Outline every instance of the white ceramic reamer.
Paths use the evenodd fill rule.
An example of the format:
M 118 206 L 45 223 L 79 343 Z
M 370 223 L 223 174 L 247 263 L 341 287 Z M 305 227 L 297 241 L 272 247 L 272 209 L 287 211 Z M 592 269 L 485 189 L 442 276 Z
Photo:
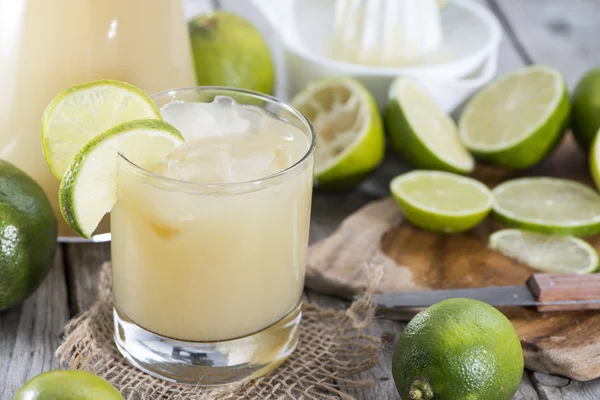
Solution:
M 385 104 L 391 82 L 398 76 L 411 76 L 417 79 L 428 89 L 440 106 L 450 112 L 475 91 L 493 78 L 496 73 L 498 51 L 502 36 L 500 25 L 491 12 L 474 0 L 451 0 L 442 13 L 442 24 L 444 43 L 440 50 L 425 60 L 422 65 L 411 67 L 387 67 L 355 64 L 328 58 L 329 46 L 334 27 L 334 0 L 251 0 L 271 23 L 283 45 L 288 96 L 292 97 L 312 81 L 323 78 L 337 76 L 353 76 L 362 82 L 373 94 L 381 106 Z

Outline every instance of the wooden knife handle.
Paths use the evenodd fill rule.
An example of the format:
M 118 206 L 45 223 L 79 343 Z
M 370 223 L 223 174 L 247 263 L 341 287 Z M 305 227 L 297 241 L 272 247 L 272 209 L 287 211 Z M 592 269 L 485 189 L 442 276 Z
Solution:
M 527 280 L 527 285 L 532 293 L 539 302 L 552 302 L 586 300 L 600 300 L 600 273 L 595 274 L 577 275 L 534 274 Z M 600 303 L 593 304 L 553 305 L 538 306 L 537 309 L 542 312 L 551 311 L 580 310 L 600 309 Z

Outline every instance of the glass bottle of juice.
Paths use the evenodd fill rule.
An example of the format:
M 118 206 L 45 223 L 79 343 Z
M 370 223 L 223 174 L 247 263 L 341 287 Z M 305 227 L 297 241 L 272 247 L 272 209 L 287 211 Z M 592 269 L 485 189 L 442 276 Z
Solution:
M 40 138 L 41 133 L 40 122 L 46 105 L 64 88 L 95 79 L 117 79 L 129 82 L 151 93 L 167 89 L 196 85 L 186 24 L 180 0 L 0 0 L 0 114 L 0 159 L 8 160 L 36 179 L 44 189 L 53 205 L 59 220 L 59 235 L 63 237 L 76 236 L 65 224 L 58 210 L 58 179 L 52 175 L 44 159 Z

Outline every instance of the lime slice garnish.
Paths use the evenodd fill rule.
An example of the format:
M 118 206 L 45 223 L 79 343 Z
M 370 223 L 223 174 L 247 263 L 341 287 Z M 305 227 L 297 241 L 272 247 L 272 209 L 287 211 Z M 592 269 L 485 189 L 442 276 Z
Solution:
M 390 91 L 390 97 L 386 112 L 386 127 L 390 136 L 392 147 L 416 168 L 442 170 L 459 173 L 467 173 L 472 171 L 474 167 L 474 160 L 460 140 L 455 123 L 434 101 L 428 93 L 411 78 L 400 77 L 392 85 Z
M 493 213 L 497 219 L 509 226 L 545 233 L 572 235 L 590 235 L 600 233 L 600 195 L 589 187 L 574 181 L 555 178 L 533 177 L 511 180 L 499 185 L 493 190 L 494 200 Z
M 142 90 L 123 82 L 112 80 L 99 80 L 72 87 L 63 91 L 57 95 L 45 110 L 42 121 L 42 144 L 47 163 L 55 176 L 61 179 L 77 153 L 86 143 L 97 135 L 104 132 L 108 129 L 126 121 L 141 119 L 162 119 L 159 112 L 150 98 Z
M 525 168 L 535 164 L 557 145 L 564 131 L 569 113 L 569 102 L 566 84 L 560 72 L 553 68 L 542 66 L 533 66 L 506 74 L 487 86 L 470 100 L 460 118 L 459 125 L 461 139 L 468 149 L 481 159 L 509 168 Z
M 318 140 L 315 156 L 315 186 L 333 188 L 351 187 L 359 182 L 381 163 L 384 156 L 384 136 L 381 118 L 375 100 L 362 84 L 352 78 L 332 78 L 318 81 L 310 85 L 295 97 L 293 105 L 308 117 L 316 129 Z
M 65 173 L 59 189 L 60 208 L 64 218 L 71 228 L 81 236 L 89 238 L 105 214 L 111 210 L 117 199 L 117 165 L 119 152 L 134 164 L 146 168 L 161 160 L 176 146 L 183 142 L 183 138 L 179 132 L 169 124 L 160 120 L 137 120 L 123 123 L 112 128 L 88 142 L 75 157 Z
M 490 190 L 482 183 L 473 179 L 450 173 L 435 171 L 414 171 L 395 177 L 390 184 L 391 191 L 398 205 L 408 220 L 414 224 L 424 229 L 436 232 L 462 232 L 473 227 L 486 217 L 492 207 L 492 196 Z
M 499 251 L 506 256 L 514 259 L 535 269 L 550 273 L 573 274 L 586 274 L 594 272 L 598 269 L 599 259 L 596 250 L 589 244 L 583 240 L 571 236 L 551 235 L 530 232 L 514 229 L 508 229 L 494 232 L 489 239 L 489 247 Z

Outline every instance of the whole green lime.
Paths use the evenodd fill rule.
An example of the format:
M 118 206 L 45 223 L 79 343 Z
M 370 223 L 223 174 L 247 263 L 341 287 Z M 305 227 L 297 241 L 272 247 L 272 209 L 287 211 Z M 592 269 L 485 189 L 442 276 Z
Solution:
M 590 149 L 593 141 L 600 127 L 600 67 L 587 72 L 578 83 L 574 91 L 572 99 L 571 128 L 577 142 L 580 147 L 587 153 Z
M 449 299 L 436 304 L 416 315 L 409 323 L 399 339 L 392 361 L 392 370 L 397 389 L 402 399 L 411 400 L 510 400 L 518 388 L 522 377 L 524 365 L 520 342 L 511 323 L 504 315 L 488 304 L 470 299 Z
M 123 396 L 107 381 L 87 371 L 75 370 L 55 370 L 40 374 L 29 381 L 14 395 L 13 400 L 123 400 Z
M 52 267 L 56 250 L 57 230 L 57 221 L 50 203 L 41 187 L 31 178 L 10 163 L 0 159 L 0 310 L 6 309 L 19 304 L 37 289 Z
M 216 11 L 209 14 L 198 16 L 189 23 L 190 38 L 198 85 L 209 86 L 225 86 L 241 88 L 269 94 L 273 94 L 275 83 L 275 70 L 271 55 L 267 44 L 260 34 L 252 24 L 239 16 L 223 11 Z

